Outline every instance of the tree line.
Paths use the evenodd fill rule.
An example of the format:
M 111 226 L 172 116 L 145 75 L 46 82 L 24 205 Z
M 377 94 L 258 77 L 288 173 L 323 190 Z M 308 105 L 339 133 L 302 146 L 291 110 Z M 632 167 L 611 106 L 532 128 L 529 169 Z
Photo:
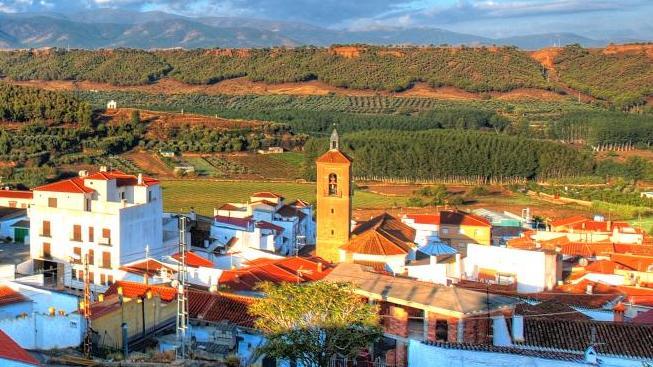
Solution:
M 444 178 L 458 176 L 495 178 L 500 177 L 517 177 L 527 179 L 576 176 L 591 173 L 595 165 L 591 154 L 554 142 L 520 138 L 474 131 L 439 130 L 411 131 L 382 130 L 358 132 L 344 135 L 343 144 L 344 150 L 354 158 L 354 175 L 360 177 L 399 177 L 417 180 Z M 328 148 L 327 139 L 311 139 L 305 145 L 307 174 L 308 178 L 314 179 L 314 160 Z

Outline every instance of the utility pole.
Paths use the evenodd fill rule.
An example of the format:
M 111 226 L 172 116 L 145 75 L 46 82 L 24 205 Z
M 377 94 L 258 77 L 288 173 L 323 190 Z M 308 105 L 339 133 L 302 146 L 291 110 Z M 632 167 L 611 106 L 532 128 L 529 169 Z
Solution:
M 86 327 L 83 347 L 84 354 L 87 359 L 91 357 L 92 342 L 91 315 L 91 310 L 90 306 L 91 302 L 91 295 L 88 257 L 88 253 L 86 253 L 83 259 L 84 264 L 84 288 L 83 313 L 86 323 Z
M 188 326 L 188 307 L 186 287 L 186 278 L 187 274 L 186 263 L 186 247 L 185 238 L 186 228 L 189 219 L 185 216 L 181 215 L 178 217 L 179 237 L 179 252 L 180 256 L 177 269 L 178 290 L 177 297 L 177 310 L 176 333 L 178 344 L 176 355 L 176 359 L 185 359 L 186 355 L 186 334 Z

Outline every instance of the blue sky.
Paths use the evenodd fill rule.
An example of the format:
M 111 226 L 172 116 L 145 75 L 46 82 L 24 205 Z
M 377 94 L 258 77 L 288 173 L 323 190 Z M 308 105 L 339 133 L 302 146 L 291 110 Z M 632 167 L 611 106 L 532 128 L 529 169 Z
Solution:
M 653 0 L 420 0 L 154 0 L 146 1 L 124 0 L 0 0 L 0 12 L 44 11 L 71 12 L 84 9 L 108 7 L 138 10 L 158 10 L 190 16 L 240 16 L 305 22 L 335 28 L 368 29 L 391 26 L 408 27 L 423 26 L 441 28 L 473 34 L 496 37 L 538 33 L 551 33 L 572 32 L 595 38 L 630 37 L 653 40 Z

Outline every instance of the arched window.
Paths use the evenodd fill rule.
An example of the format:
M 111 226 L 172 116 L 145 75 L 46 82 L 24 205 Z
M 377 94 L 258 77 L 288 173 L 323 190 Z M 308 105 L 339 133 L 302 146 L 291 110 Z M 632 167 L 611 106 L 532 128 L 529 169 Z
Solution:
M 328 195 L 333 196 L 337 195 L 338 188 L 337 187 L 338 185 L 337 180 L 337 176 L 334 172 L 333 173 L 329 174 Z

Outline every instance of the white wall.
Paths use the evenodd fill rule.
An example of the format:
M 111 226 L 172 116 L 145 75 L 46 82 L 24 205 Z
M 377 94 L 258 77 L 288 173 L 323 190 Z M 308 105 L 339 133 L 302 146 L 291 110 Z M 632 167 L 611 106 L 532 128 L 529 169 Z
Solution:
M 432 346 L 410 339 L 408 349 L 408 367 L 512 367 L 517 366 L 540 367 L 573 367 L 588 366 L 588 364 L 575 362 L 531 357 L 516 354 L 483 352 L 457 349 L 451 349 Z M 601 366 L 606 367 L 642 367 L 644 363 L 640 360 L 625 359 L 600 356 Z M 578 354 L 581 358 L 583 354 Z
M 556 266 L 551 266 L 547 264 L 555 264 L 555 254 L 550 254 L 540 251 L 533 251 L 473 244 L 467 245 L 467 257 L 463 260 L 465 273 L 468 279 L 476 279 L 481 268 L 490 269 L 503 273 L 515 275 L 517 283 L 517 292 L 528 293 L 539 292 L 552 289 L 556 285 L 557 281 L 556 277 L 557 271 Z M 554 259 L 547 259 L 547 257 L 553 257 Z
M 17 343 L 22 347 L 26 349 L 39 349 L 43 350 L 79 346 L 82 340 L 84 325 L 84 321 L 80 314 L 75 313 L 64 316 L 51 316 L 37 313 L 33 313 L 27 317 L 0 320 L 0 329 L 13 339 Z

